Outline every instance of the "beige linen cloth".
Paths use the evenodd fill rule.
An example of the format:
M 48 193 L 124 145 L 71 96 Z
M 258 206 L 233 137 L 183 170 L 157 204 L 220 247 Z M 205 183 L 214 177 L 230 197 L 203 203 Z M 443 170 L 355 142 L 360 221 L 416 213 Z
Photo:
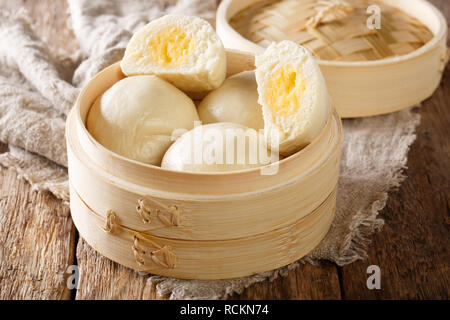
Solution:
M 26 13 L 16 13 L 0 12 L 0 141 L 8 144 L 8 151 L 0 155 L 0 164 L 6 167 L 13 168 L 37 190 L 50 192 L 68 202 L 67 160 L 64 136 L 65 116 L 75 100 L 80 87 L 100 70 L 121 58 L 125 47 L 132 33 L 149 21 L 166 13 L 181 13 L 213 18 L 216 7 L 216 0 L 160 0 L 156 1 L 130 0 L 68 0 L 72 26 L 81 49 L 73 61 L 62 66 L 56 63 L 44 42 L 36 37 L 26 18 Z M 377 217 L 380 210 L 385 206 L 389 190 L 400 185 L 404 177 L 401 170 L 406 166 L 408 149 L 415 139 L 415 129 L 420 121 L 419 115 L 409 109 L 388 115 L 352 120 L 343 120 L 344 134 L 336 216 L 330 231 L 320 245 L 305 258 L 286 267 L 273 271 L 234 280 L 208 281 L 183 280 L 160 277 L 149 277 L 149 281 L 156 283 L 158 294 L 170 294 L 171 299 L 220 299 L 242 290 L 252 284 L 281 276 L 305 261 L 312 262 L 322 259 L 330 260 L 341 266 L 365 257 L 371 234 L 383 226 L 383 220 Z

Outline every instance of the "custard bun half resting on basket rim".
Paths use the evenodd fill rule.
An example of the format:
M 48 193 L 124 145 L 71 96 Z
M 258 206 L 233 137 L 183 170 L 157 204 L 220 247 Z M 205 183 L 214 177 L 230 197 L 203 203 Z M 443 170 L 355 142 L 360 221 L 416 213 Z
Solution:
M 174 130 L 182 128 L 190 130 L 199 119 L 194 103 L 187 95 L 169 83 L 156 77 L 157 76 L 137 76 L 124 78 L 115 84 L 96 100 L 89 112 L 87 120 L 87 129 L 98 142 L 108 149 L 121 155 L 131 159 L 154 165 L 160 165 L 163 155 L 172 143 L 172 134 Z
M 291 41 L 284 40 L 278 43 L 273 43 L 261 54 L 256 56 L 255 62 L 256 68 L 255 74 L 258 87 L 259 102 L 262 107 L 264 122 L 264 134 L 271 148 L 278 148 L 280 155 L 287 156 L 299 150 L 307 145 L 317 137 L 325 125 L 331 111 L 330 100 L 322 73 L 311 53 L 303 47 Z
M 171 83 L 184 92 L 193 93 L 205 92 L 219 87 L 225 79 L 226 73 L 226 53 L 221 41 L 210 24 L 206 21 L 198 17 L 178 15 L 166 15 L 151 22 L 135 33 L 128 44 L 123 58 L 121 62 L 121 69 L 126 76 L 137 75 L 156 75 Z

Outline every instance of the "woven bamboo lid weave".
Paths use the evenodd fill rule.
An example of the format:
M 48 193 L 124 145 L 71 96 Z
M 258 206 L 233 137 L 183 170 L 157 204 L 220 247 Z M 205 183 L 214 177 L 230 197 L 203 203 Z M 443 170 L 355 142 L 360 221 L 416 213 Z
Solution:
M 365 61 L 383 59 L 388 57 L 406 54 L 412 52 L 431 40 L 433 36 L 429 29 L 417 19 L 392 6 L 378 1 L 354 0 L 333 0 L 329 1 L 317 0 L 281 0 L 264 0 L 253 4 L 232 17 L 230 24 L 233 28 L 246 38 L 261 46 L 266 47 L 273 41 L 292 40 L 306 47 L 318 57 L 323 60 L 340 61 Z M 367 27 L 367 21 L 370 15 L 367 11 L 368 7 L 375 4 L 380 6 L 381 18 L 381 28 L 372 30 Z

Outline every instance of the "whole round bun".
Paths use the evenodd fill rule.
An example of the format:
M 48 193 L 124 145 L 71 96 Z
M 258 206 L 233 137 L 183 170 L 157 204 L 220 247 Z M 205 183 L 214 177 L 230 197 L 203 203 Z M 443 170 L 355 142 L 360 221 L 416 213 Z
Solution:
M 264 122 L 262 112 L 262 108 L 258 102 L 258 97 L 257 86 L 254 71 L 245 71 L 227 78 L 220 87 L 210 92 L 202 101 L 198 107 L 199 118 L 206 124 L 220 122 L 230 122 L 240 124 L 253 129 L 258 130 L 264 128 Z
M 95 101 L 88 115 L 87 122 L 87 129 L 96 140 L 108 149 L 128 158 L 150 164 L 159 165 L 164 154 L 172 143 L 171 136 L 175 129 L 192 129 L 195 121 L 199 120 L 194 103 L 187 95 L 169 83 L 155 76 L 136 76 L 126 78 L 116 83 Z
M 197 126 L 193 129 L 183 134 L 168 150 L 164 156 L 161 165 L 162 168 L 179 171 L 198 172 L 220 172 L 240 170 L 261 166 L 270 162 L 270 158 L 264 140 L 264 136 L 253 129 L 234 123 L 215 123 L 205 125 Z M 239 153 L 240 145 L 244 146 Z M 249 135 L 256 138 L 248 139 Z M 258 154 L 264 154 L 265 159 Z M 260 148 L 263 148 L 260 153 Z

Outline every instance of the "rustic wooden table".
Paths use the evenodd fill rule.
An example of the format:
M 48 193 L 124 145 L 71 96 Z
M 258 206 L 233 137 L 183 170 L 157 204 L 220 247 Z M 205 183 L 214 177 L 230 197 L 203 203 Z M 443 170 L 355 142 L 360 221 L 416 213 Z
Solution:
M 246 299 L 450 299 L 450 214 L 449 196 L 450 192 L 450 73 L 447 67 L 442 83 L 431 99 L 425 101 L 419 111 L 423 119 L 417 131 L 417 139 L 411 148 L 406 173 L 408 177 L 399 190 L 391 192 L 387 205 L 381 214 L 386 223 L 383 229 L 374 236 L 368 251 L 368 259 L 342 267 L 326 261 L 314 266 L 307 264 L 272 282 L 264 282 L 253 286 L 233 298 Z M 80 239 L 71 220 L 69 210 L 50 194 L 39 194 L 31 190 L 29 185 L 12 171 L 0 167 L 0 299 L 165 299 L 156 295 L 155 288 L 147 283 L 147 277 L 112 262 L 98 254 Z M 0 6 L 15 9 L 24 6 L 29 10 L 39 35 L 47 39 L 51 49 L 60 49 L 71 53 L 76 47 L 76 42 L 69 30 L 65 31 L 68 18 L 66 0 L 0 0 Z M 366 268 L 373 264 L 381 267 L 381 290 L 369 290 L 366 285 L 367 275 Z M 65 284 L 68 277 L 67 268 L 71 265 L 78 265 L 81 269 L 79 290 L 69 290 Z M 450 2 L 446 0 L 431 1 L 450 19 Z

